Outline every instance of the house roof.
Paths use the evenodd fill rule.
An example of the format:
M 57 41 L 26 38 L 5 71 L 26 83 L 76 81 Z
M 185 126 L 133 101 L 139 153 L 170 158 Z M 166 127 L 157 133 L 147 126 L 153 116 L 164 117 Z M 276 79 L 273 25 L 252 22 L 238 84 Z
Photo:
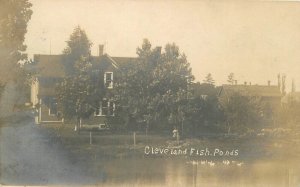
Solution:
M 119 66 L 134 62 L 138 59 L 137 58 L 129 57 L 111 57 Z
M 277 87 L 279 86 L 274 86 L 256 85 L 222 85 L 221 90 L 220 88 L 219 96 L 224 92 L 225 94 L 229 94 L 235 92 L 237 92 L 243 95 L 248 95 L 266 97 L 280 97 L 282 96 L 279 88 Z
M 47 77 L 63 77 L 65 76 L 65 72 L 64 67 L 62 63 L 63 59 L 63 55 L 34 55 L 35 68 L 35 72 L 36 70 L 38 76 Z
M 34 55 L 34 62 L 33 69 L 37 72 L 39 77 L 64 77 L 65 75 L 65 67 L 63 64 L 64 59 L 64 55 L 46 55 L 36 54 L 38 55 Z M 136 60 L 136 58 L 130 57 L 112 57 L 107 54 L 105 54 L 101 56 L 93 56 L 89 59 L 91 59 L 91 63 L 96 67 L 105 68 L 105 66 L 109 63 L 113 65 L 114 67 L 118 69 L 120 65 L 126 64 L 132 62 Z

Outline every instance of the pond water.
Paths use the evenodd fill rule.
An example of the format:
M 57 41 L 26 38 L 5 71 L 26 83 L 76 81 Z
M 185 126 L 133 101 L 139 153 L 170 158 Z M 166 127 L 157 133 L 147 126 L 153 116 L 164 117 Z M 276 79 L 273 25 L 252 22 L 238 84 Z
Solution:
M 236 187 L 263 187 L 267 186 L 274 187 L 300 187 L 300 168 L 298 162 L 274 161 L 264 161 L 248 163 L 247 162 L 223 160 L 224 161 L 197 160 L 150 158 L 139 159 L 110 160 L 98 165 L 97 170 L 102 172 L 99 173 L 98 184 L 105 186 L 168 186 L 172 187 L 181 186 L 189 186 L 193 187 L 197 186 L 214 187 Z

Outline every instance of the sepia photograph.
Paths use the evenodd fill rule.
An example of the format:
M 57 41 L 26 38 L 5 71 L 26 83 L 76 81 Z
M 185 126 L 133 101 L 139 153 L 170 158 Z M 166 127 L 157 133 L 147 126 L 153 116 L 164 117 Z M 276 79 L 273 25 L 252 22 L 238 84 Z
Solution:
M 113 187 L 300 187 L 300 1 L 270 0 L 112 0 L 0 0 L 0 186 L 90 186 Z

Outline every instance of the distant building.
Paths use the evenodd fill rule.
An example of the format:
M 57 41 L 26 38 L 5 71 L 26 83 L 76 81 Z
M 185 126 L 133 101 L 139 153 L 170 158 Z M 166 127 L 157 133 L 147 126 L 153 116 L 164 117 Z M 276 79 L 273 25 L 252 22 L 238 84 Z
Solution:
M 280 108 L 281 104 L 282 93 L 281 92 L 279 86 L 270 85 L 270 81 L 267 85 L 252 85 L 248 84 L 238 85 L 237 84 L 231 85 L 222 85 L 219 90 L 218 97 L 220 101 L 228 100 L 232 94 L 237 93 L 243 96 L 249 96 L 253 97 L 258 98 L 260 99 L 261 103 L 264 108 L 262 112 L 267 112 L 265 111 L 272 112 L 272 113 L 276 111 Z
M 282 104 L 284 105 L 297 102 L 300 103 L 300 92 L 291 92 L 287 94 L 282 98 Z
M 217 96 L 218 92 L 216 91 L 218 91 L 218 87 L 216 87 L 212 84 L 202 83 L 201 85 L 198 81 L 197 83 L 193 83 L 189 85 L 191 90 L 192 91 L 194 96 L 197 97 L 201 97 L 199 98 L 206 99 L 207 97 L 208 96 Z
M 36 118 L 36 123 L 63 123 L 62 112 L 58 110 L 56 95 L 55 89 L 60 82 L 66 76 L 64 63 L 64 55 L 34 55 L 34 63 L 31 68 L 36 72 L 33 81 L 31 85 L 31 101 L 37 113 Z M 90 63 L 92 64 L 94 72 L 98 73 L 107 89 L 112 90 L 114 87 L 114 80 L 119 70 L 119 66 L 124 63 L 128 63 L 132 62 L 137 58 L 121 57 L 112 57 L 107 54 L 103 54 L 103 51 L 100 45 L 99 50 L 99 56 L 92 56 L 90 59 Z M 109 98 L 105 98 L 99 103 L 95 103 L 95 111 L 93 115 L 88 122 L 92 123 L 103 123 L 107 117 L 113 117 L 115 110 L 115 105 Z

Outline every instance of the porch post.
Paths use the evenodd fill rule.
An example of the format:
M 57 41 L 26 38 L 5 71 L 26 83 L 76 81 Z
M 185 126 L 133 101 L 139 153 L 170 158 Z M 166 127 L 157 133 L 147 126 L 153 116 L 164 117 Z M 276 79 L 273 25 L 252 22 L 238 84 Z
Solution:
M 38 119 L 38 123 L 41 123 L 42 119 L 40 118 L 42 118 L 41 111 L 42 100 L 40 98 L 39 101 L 39 110 L 38 115 L 39 115 Z

